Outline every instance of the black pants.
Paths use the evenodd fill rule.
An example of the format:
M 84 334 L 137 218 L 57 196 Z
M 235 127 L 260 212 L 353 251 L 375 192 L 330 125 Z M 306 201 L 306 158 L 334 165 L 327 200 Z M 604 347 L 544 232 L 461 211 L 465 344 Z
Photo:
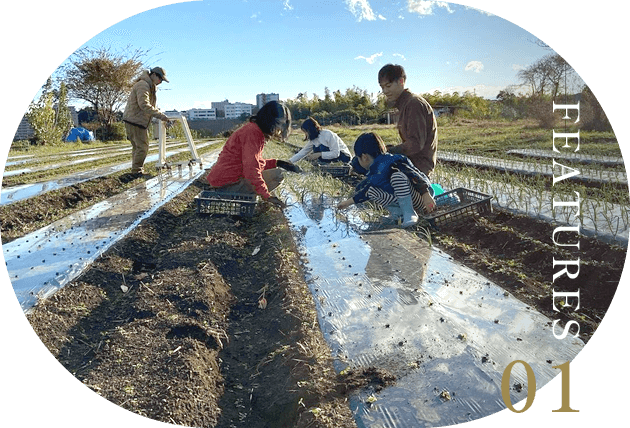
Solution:
M 344 163 L 349 163 L 351 159 L 350 156 L 345 153 L 342 152 L 337 158 L 331 159 L 324 159 L 320 157 L 318 160 L 319 163 L 330 163 L 340 161 Z

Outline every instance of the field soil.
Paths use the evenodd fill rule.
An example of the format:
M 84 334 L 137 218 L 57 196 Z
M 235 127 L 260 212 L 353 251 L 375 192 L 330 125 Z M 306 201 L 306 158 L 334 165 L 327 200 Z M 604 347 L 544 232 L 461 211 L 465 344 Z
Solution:
M 202 178 L 173 199 L 102 255 L 76 280 L 36 306 L 27 316 L 38 336 L 60 363 L 89 388 L 119 406 L 158 421 L 191 426 L 218 427 L 356 427 L 347 402 L 349 393 L 369 385 L 377 390 L 397 381 L 391 374 L 372 366 L 340 376 L 333 370 L 331 353 L 319 329 L 314 301 L 305 282 L 301 260 L 284 216 L 279 209 L 262 203 L 253 219 L 197 215 L 193 198 L 204 186 Z M 580 241 L 580 248 L 559 247 L 552 242 L 553 226 L 547 223 L 497 210 L 485 217 L 473 218 L 458 226 L 445 227 L 433 234 L 433 244 L 492 280 L 551 319 L 574 320 L 580 324 L 579 338 L 588 341 L 599 325 L 613 297 L 623 269 L 626 249 L 562 232 L 556 238 L 568 242 Z M 4 243 L 32 231 L 34 224 L 45 223 L 124 189 L 129 183 L 122 174 L 101 179 L 100 185 L 86 183 L 31 199 L 26 203 L 0 207 Z M 573 260 L 580 258 L 580 282 L 562 277 L 553 282 L 553 260 Z M 575 305 L 553 310 L 552 290 L 567 292 L 580 290 L 580 310 L 574 311 Z
M 460 262 L 492 280 L 523 302 L 530 305 L 551 319 L 561 321 L 554 331 L 559 337 L 568 321 L 575 321 L 569 331 L 571 336 L 579 332 L 579 336 L 586 344 L 593 335 L 607 311 L 619 284 L 626 256 L 626 248 L 572 232 L 556 232 L 555 237 L 557 244 L 572 244 L 568 246 L 555 245 L 552 239 L 556 226 L 544 221 L 495 209 L 492 213 L 479 217 L 472 218 L 461 224 L 444 226 L 433 238 L 436 245 Z M 578 293 L 579 297 L 553 297 L 554 290 L 558 293 Z M 573 280 L 566 274 L 558 275 L 566 266 L 571 276 L 578 274 Z M 566 265 L 562 263 L 568 261 L 578 263 Z M 579 242 L 579 248 L 572 245 Z
M 74 281 L 34 307 L 27 317 L 41 340 L 66 369 L 93 391 L 125 409 L 159 421 L 181 425 L 211 427 L 356 427 L 347 402 L 348 395 L 355 389 L 370 385 L 376 387 L 394 381 L 388 373 L 371 367 L 339 378 L 333 368 L 331 353 L 319 329 L 314 301 L 307 286 L 291 233 L 281 210 L 266 204 L 260 204 L 260 210 L 253 219 L 197 215 L 194 198 L 205 185 L 200 179 L 160 209 L 107 251 Z M 90 185 L 90 192 L 77 189 L 58 192 L 57 208 L 76 203 L 77 194 L 98 197 Z M 35 199 L 35 204 L 52 204 L 55 199 L 48 195 Z M 11 210 L 4 210 L 2 220 L 8 224 Z M 100 186 L 109 195 L 111 186 Z

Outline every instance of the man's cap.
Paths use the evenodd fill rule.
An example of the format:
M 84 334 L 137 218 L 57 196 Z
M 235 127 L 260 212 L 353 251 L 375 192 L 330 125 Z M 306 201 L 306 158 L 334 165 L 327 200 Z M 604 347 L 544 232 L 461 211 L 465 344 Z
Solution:
M 162 80 L 167 82 L 168 84 L 169 80 L 166 77 L 166 73 L 164 69 L 161 67 L 155 67 L 151 69 L 150 72 L 155 74 L 159 76 Z

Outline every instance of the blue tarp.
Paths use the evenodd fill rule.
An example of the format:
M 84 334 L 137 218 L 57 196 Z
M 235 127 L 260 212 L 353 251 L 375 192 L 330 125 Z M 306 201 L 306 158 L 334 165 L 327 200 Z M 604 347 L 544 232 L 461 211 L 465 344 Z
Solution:
M 70 132 L 65 141 L 68 142 L 76 141 L 79 139 L 84 142 L 87 141 L 94 141 L 95 138 L 92 132 L 82 127 L 78 127 L 76 128 L 72 128 Z

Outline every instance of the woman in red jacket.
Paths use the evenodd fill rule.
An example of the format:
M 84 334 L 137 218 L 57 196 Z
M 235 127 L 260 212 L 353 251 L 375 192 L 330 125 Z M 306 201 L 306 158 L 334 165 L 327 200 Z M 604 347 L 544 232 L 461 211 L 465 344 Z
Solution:
M 255 193 L 261 196 L 264 200 L 284 208 L 285 204 L 277 197 L 270 194 L 282 181 L 284 177 L 281 168 L 294 172 L 301 172 L 298 167 L 289 162 L 273 159 L 263 159 L 262 152 L 267 138 L 277 137 L 286 129 L 290 130 L 291 122 L 290 112 L 283 104 L 276 101 L 271 101 L 263 106 L 256 115 L 251 117 L 249 122 L 233 133 L 226 142 L 216 162 L 207 175 L 207 181 L 212 187 L 226 191 L 242 193 Z

